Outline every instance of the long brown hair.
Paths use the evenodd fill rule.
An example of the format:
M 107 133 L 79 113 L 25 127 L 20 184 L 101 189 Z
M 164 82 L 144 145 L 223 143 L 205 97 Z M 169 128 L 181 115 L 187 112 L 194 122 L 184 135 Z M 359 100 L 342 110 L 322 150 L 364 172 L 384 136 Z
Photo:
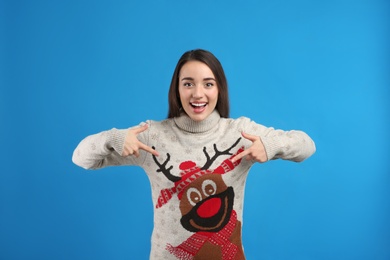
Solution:
M 179 90 L 179 74 L 182 67 L 186 62 L 191 61 L 199 61 L 205 63 L 210 69 L 213 73 L 215 77 L 218 88 L 218 99 L 216 109 L 219 113 L 221 117 L 228 118 L 230 110 L 228 92 L 228 86 L 226 77 L 223 69 L 221 64 L 217 58 L 210 52 L 205 50 L 199 49 L 191 50 L 184 53 L 179 60 L 174 71 L 172 78 L 168 95 L 169 109 L 168 114 L 168 118 L 178 117 L 180 114 L 182 106 L 180 99 Z

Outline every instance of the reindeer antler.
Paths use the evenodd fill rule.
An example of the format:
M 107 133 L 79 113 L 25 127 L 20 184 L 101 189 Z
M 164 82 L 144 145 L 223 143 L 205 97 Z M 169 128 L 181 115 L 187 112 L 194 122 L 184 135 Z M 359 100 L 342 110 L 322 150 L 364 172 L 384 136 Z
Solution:
M 181 177 L 175 176 L 170 173 L 170 171 L 173 167 L 174 166 L 170 166 L 167 170 L 166 166 L 168 162 L 170 159 L 170 155 L 171 154 L 167 153 L 167 159 L 162 164 L 158 162 L 158 161 L 155 155 L 152 155 L 153 158 L 155 162 L 159 167 L 159 169 L 157 169 L 157 172 L 162 172 L 166 177 L 168 179 L 173 182 L 177 182 L 177 181 L 181 180 Z M 153 149 L 156 149 L 154 148 L 156 147 L 152 146 Z
M 206 150 L 206 147 L 203 148 L 203 151 L 206 157 L 206 164 L 200 169 L 202 170 L 206 170 L 210 168 L 210 167 L 217 158 L 218 157 L 221 155 L 232 155 L 232 153 L 230 153 L 230 150 L 236 146 L 239 142 L 241 139 L 241 137 L 237 139 L 237 140 L 232 146 L 227 149 L 223 151 L 219 151 L 216 146 L 216 144 L 213 145 L 215 153 L 215 154 L 211 159 L 210 157 Z

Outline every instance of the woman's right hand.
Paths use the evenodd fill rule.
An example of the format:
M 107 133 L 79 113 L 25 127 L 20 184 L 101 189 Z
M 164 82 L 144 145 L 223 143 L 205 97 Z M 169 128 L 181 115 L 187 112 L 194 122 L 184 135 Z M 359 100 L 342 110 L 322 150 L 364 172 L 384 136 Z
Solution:
M 144 144 L 138 140 L 137 135 L 147 130 L 148 126 L 147 124 L 144 125 L 139 127 L 133 128 L 128 130 L 125 140 L 124 148 L 123 151 L 122 156 L 126 157 L 132 155 L 139 157 L 139 150 L 141 149 L 154 155 L 157 156 L 159 155 L 157 151 L 150 147 Z

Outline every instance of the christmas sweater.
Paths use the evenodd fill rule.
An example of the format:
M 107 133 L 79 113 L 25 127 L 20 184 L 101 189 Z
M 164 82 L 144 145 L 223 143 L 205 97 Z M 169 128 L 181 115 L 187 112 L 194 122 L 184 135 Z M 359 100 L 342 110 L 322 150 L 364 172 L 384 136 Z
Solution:
M 73 153 L 73 163 L 87 169 L 97 169 L 108 166 L 121 165 L 136 165 L 142 167 L 150 180 L 154 210 L 154 227 L 152 235 L 150 259 L 173 259 L 226 260 L 231 259 L 238 260 L 245 259 L 242 243 L 241 231 L 243 222 L 243 204 L 245 183 L 249 170 L 255 161 L 243 159 L 232 163 L 231 158 L 251 146 L 252 142 L 242 137 L 241 132 L 259 136 L 265 148 L 268 160 L 279 158 L 299 162 L 311 156 L 315 150 L 315 144 L 308 135 L 301 131 L 289 131 L 277 130 L 256 123 L 245 117 L 236 119 L 222 118 L 215 110 L 209 117 L 200 122 L 191 120 L 187 115 L 161 121 L 146 121 L 149 127 L 137 136 L 138 140 L 160 152 L 157 157 L 140 149 L 140 156 L 122 156 L 127 129 L 113 129 L 89 136 L 82 140 Z

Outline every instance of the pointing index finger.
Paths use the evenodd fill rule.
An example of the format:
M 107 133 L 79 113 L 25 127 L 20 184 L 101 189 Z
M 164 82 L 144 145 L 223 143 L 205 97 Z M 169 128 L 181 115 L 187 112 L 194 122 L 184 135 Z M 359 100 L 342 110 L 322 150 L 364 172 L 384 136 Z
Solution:
M 141 149 L 154 155 L 155 156 L 159 156 L 159 153 L 154 149 L 144 144 L 140 144 L 140 149 Z
M 251 152 L 247 150 L 244 150 L 244 151 L 240 153 L 231 159 L 232 163 L 234 163 L 239 160 L 243 158 L 245 156 Z

